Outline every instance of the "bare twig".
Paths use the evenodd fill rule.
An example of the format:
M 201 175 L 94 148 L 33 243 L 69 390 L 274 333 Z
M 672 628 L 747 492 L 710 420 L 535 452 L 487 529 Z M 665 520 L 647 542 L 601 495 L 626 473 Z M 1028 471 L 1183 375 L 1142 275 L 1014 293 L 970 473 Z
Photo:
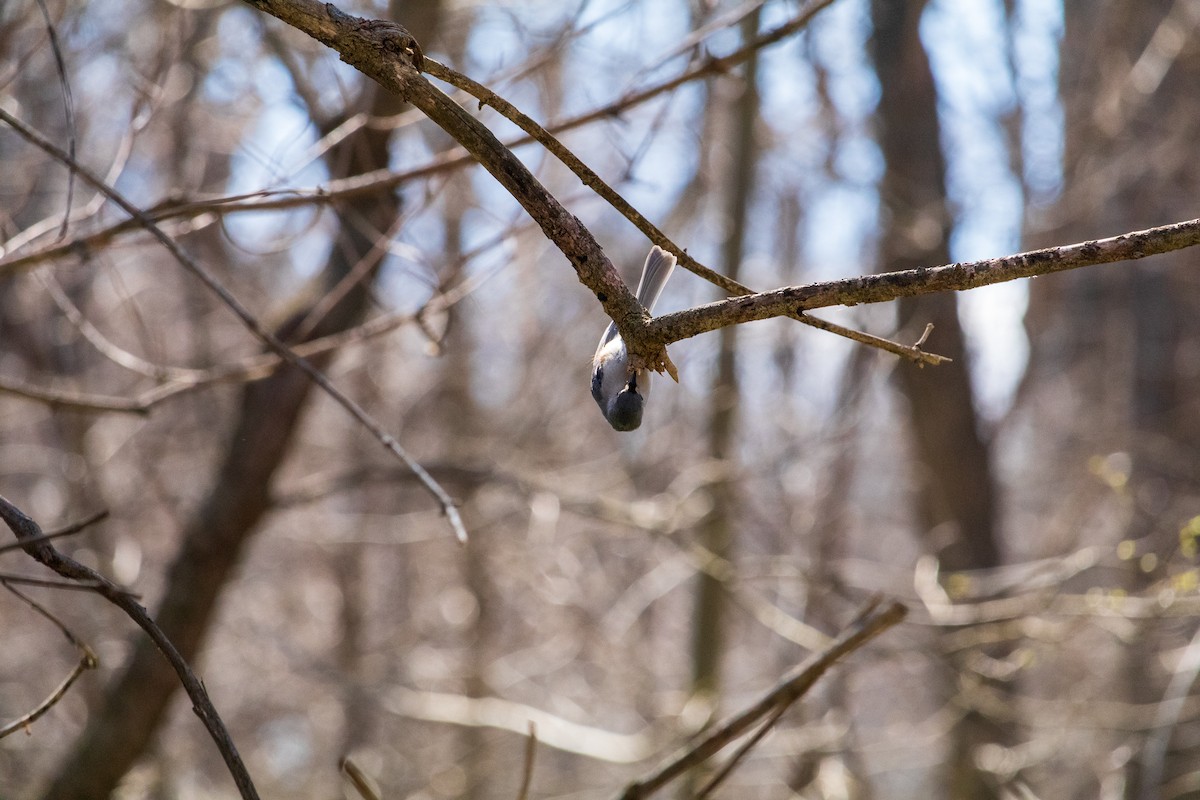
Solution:
M 80 654 L 80 659 L 72 671 L 51 694 L 33 709 L 19 718 L 0 727 L 0 739 L 18 730 L 25 730 L 59 701 L 84 671 L 95 668 L 99 665 L 99 660 L 89 646 L 81 640 L 60 620 L 44 607 L 12 586 L 9 579 L 0 577 L 0 584 L 57 627 Z
M 680 266 L 721 288 L 733 297 L 754 294 L 752 289 L 698 262 L 642 214 L 549 131 L 493 91 L 451 68 L 426 57 L 423 63 L 426 72 L 469 93 L 479 101 L 479 106 L 490 105 L 546 148 L 588 186 L 646 235 L 652 242 L 674 254 Z M 926 353 L 916 345 L 910 347 L 876 336 L 853 330 L 797 312 L 788 316 L 803 323 L 892 353 L 920 364 L 939 364 L 950 359 L 943 356 Z
M 95 591 L 99 589 L 100 585 L 90 582 L 71 581 L 46 578 L 34 578 L 29 576 L 10 573 L 0 573 L 0 581 L 9 584 L 16 584 L 73 591 Z
M 612 763 L 634 763 L 642 761 L 654 753 L 651 739 L 646 732 L 623 734 L 573 722 L 532 706 L 495 697 L 473 697 L 441 692 L 419 691 L 397 686 L 388 691 L 382 699 L 382 708 L 404 717 L 471 727 L 488 727 L 528 737 L 529 722 L 533 721 L 537 727 L 539 744 L 558 750 Z
M 93 525 L 107 518 L 110 513 L 106 510 L 102 510 L 74 523 L 57 530 L 42 534 L 36 538 L 23 540 L 22 542 L 14 544 L 0 545 L 0 554 L 15 549 L 26 549 L 28 544 L 35 544 L 58 538 L 74 535 Z
M 638 800 L 649 796 L 689 770 L 704 762 L 779 708 L 788 706 L 804 695 L 834 663 L 902 620 L 907 609 L 899 603 L 893 602 L 879 610 L 877 600 L 866 608 L 859 618 L 840 634 L 828 648 L 803 663 L 758 702 L 719 726 L 703 738 L 674 757 L 648 777 L 630 784 L 621 795 L 621 800 Z
M 18 718 L 0 727 L 0 740 L 19 730 L 25 730 L 57 703 L 84 672 L 97 666 L 98 662 L 85 656 L 80 656 L 80 660 L 58 687 L 34 709 Z
M 167 636 L 135 598 L 99 573 L 56 550 L 50 542 L 46 541 L 39 525 L 4 497 L 0 495 L 0 516 L 30 556 L 62 577 L 95 583 L 99 594 L 122 610 L 144 630 L 174 669 L 193 704 L 193 710 L 199 716 L 219 750 L 244 800 L 257 800 L 258 794 L 233 741 L 211 701 L 203 684 Z
M 131 398 L 35 386 L 22 382 L 0 377 L 0 392 L 45 404 L 53 407 L 79 411 L 100 412 L 129 413 L 143 415 L 148 413 L 149 405 L 141 398 Z
M 0 107 L 0 118 L 26 140 L 62 163 L 72 167 L 81 178 L 105 195 L 143 226 L 185 269 L 198 279 L 227 306 L 250 332 L 282 359 L 302 372 L 315 384 L 346 410 L 390 452 L 408 466 L 438 502 L 458 540 L 465 543 L 467 534 L 454 501 L 420 464 L 414 460 L 393 436 L 389 433 L 357 403 L 335 386 L 328 377 L 263 326 L 254 315 L 203 266 L 189 255 L 146 214 L 116 190 L 45 138 Z
M 953 361 L 949 357 L 929 352 L 921 349 L 933 327 L 932 323 L 928 324 L 924 334 L 914 345 L 906 345 L 862 331 L 844 327 L 832 322 L 806 314 L 787 314 L 791 318 L 797 318 L 813 327 L 835 333 L 846 338 L 889 352 L 912 361 L 921 366 L 928 364 L 934 366 Z
M 776 724 L 788 710 L 789 705 L 780 705 L 767 718 L 752 735 L 748 737 L 723 766 L 696 793 L 695 800 L 702 800 L 707 797 L 726 779 L 748 754 Z
M 37 0 L 37 5 L 44 20 L 62 91 L 62 96 L 67 127 L 68 151 L 73 161 L 75 157 L 77 136 L 72 93 L 61 45 L 51 16 L 44 0 Z M 69 169 L 63 218 L 58 235 L 60 239 L 66 236 L 71 216 L 71 208 L 74 194 L 75 174 L 73 169 Z
M 526 741 L 524 756 L 522 779 L 521 785 L 517 795 L 517 800 L 527 800 L 531 784 L 538 742 L 536 724 L 531 720 L 529 724 L 529 734 Z
M 356 764 L 347 756 L 340 761 L 340 767 L 363 800 L 381 800 L 380 795 L 376 792 L 368 778 Z

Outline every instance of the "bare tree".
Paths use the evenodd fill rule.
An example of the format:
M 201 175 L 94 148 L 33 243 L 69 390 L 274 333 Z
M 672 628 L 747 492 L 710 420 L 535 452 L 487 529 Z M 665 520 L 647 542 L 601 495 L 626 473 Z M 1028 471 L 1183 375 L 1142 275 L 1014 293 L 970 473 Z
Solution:
M 405 5 L 395 9 L 270 0 L 198 10 L 121 0 L 120 11 L 45 0 L 1 9 L 0 116 L 0 473 L 4 518 L 20 541 L 6 555 L 0 611 L 22 646 L 0 649 L 2 731 L 0 766 L 6 797 L 225 792 L 230 772 L 243 796 L 330 797 L 345 779 L 363 796 L 652 795 L 680 780 L 685 794 L 852 796 L 1178 794 L 1188 787 L 1196 599 L 1188 583 L 1194 538 L 1187 266 L 1139 259 L 1193 247 L 1200 233 L 1189 207 L 1193 21 L 1184 2 L 1090 11 L 1067 4 L 1061 82 L 1053 84 L 1054 21 L 1010 2 L 1001 18 L 965 20 L 957 4 L 813 2 L 536 7 Z M 975 152 L 952 132 L 963 89 L 999 83 L 1019 88 L 976 123 L 1025 197 L 1030 252 L 993 241 L 989 258 L 949 264 L 968 215 L 947 196 Z M 966 346 L 957 291 L 1039 275 L 1030 285 L 1031 366 L 1008 416 L 985 421 L 971 386 L 996 380 Z M 613 433 L 587 397 L 587 355 L 613 320 L 640 366 L 665 372 L 638 433 Z M 681 265 L 655 318 L 628 291 L 650 242 L 675 252 Z M 884 591 L 912 606 L 908 624 L 826 672 L 903 613 L 884 602 L 852 621 L 868 594 Z M 1063 159 L 1036 129 L 1049 103 L 1066 111 Z M 1063 172 L 1052 214 L 1026 169 Z M 90 518 L 106 506 L 108 519 L 48 540 L 37 526 Z M 689 697 L 717 691 L 724 719 Z M 171 700 L 180 684 L 205 726 Z

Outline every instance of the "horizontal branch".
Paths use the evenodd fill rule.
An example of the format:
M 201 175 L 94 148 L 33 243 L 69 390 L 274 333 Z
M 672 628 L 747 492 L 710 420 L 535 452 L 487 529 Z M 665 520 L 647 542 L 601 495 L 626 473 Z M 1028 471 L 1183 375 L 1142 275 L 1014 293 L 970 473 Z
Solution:
M 1142 258 L 1200 245 L 1200 218 L 1107 238 L 1048 248 L 991 259 L 878 274 L 784 288 L 762 293 L 732 298 L 657 317 L 648 326 L 647 335 L 665 345 L 730 325 L 800 313 L 817 308 L 886 302 L 905 297 L 950 291 L 961 291 L 1023 278 L 1029 278 L 1079 268 Z
M 679 266 L 708 281 L 734 296 L 754 294 L 752 289 L 702 264 L 672 240 L 589 167 L 553 134 L 504 98 L 465 75 L 430 58 L 424 58 L 424 70 L 431 75 L 469 93 L 478 99 L 480 106 L 490 105 L 547 149 L 585 184 L 648 237 L 651 242 L 676 256 Z M 879 337 L 850 329 L 807 315 L 797 313 L 789 316 L 799 322 L 885 350 L 920 364 L 939 364 L 951 359 L 921 350 L 917 345 L 907 346 Z M 803 18 L 810 19 L 816 7 Z M 822 1 L 814 7 L 828 5 Z
M 241 383 L 261 379 L 273 373 L 286 362 L 278 353 L 262 352 L 235 362 L 202 370 L 198 369 L 150 365 L 167 376 L 162 382 L 133 397 L 109 395 L 34 385 L 0 376 L 0 394 L 20 397 L 54 407 L 89 413 L 117 413 L 148 415 L 153 408 L 172 398 L 217 384 Z M 465 281 L 432 298 L 415 312 L 389 312 L 356 326 L 319 338 L 298 343 L 290 348 L 295 355 L 308 360 L 387 333 L 409 324 L 423 325 L 429 316 L 446 311 L 474 291 L 476 281 Z
M 304 206 L 330 204 L 364 195 L 393 190 L 402 184 L 451 171 L 476 162 L 472 156 L 459 147 L 436 155 L 424 165 L 401 171 L 383 168 L 305 188 L 264 190 L 239 195 L 191 198 L 173 197 L 144 212 L 157 223 L 178 219 L 186 221 L 206 216 L 211 219 L 234 213 L 293 209 Z M 773 45 L 804 27 L 817 12 L 830 5 L 831 0 L 818 0 L 799 11 L 793 18 L 756 38 L 737 50 L 722 56 L 709 55 L 680 74 L 641 89 L 627 93 L 598 107 L 558 121 L 546 128 L 555 134 L 570 131 L 599 120 L 619 118 L 624 112 L 690 82 L 724 73 L 760 49 Z M 136 220 L 121 220 L 97 231 L 61 241 L 57 240 L 33 251 L 15 255 L 15 251 L 0 245 L 0 277 L 5 277 L 38 264 L 106 246 L 119 236 L 143 229 Z M 524 133 L 503 142 L 509 149 L 533 143 L 536 138 Z

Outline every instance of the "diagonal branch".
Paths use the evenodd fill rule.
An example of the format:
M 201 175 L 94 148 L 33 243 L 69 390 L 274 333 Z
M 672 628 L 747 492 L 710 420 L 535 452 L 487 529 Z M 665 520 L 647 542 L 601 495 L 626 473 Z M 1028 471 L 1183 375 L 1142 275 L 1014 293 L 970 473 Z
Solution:
M 427 73 L 471 94 L 478 100 L 480 106 L 490 105 L 545 147 L 589 187 L 649 238 L 651 242 L 674 254 L 680 266 L 715 285 L 734 297 L 753 294 L 753 290 L 737 281 L 700 263 L 642 214 L 549 131 L 496 93 L 469 77 L 426 57 L 423 63 Z M 851 329 L 797 312 L 788 316 L 802 323 L 887 351 L 920 364 L 937 365 L 951 359 L 921 350 L 919 345 L 905 346 L 887 339 Z
M 0 516 L 30 556 L 63 577 L 94 584 L 96 592 L 125 612 L 147 634 L 174 669 L 193 703 L 193 709 L 210 733 L 239 789 L 241 796 L 247 800 L 256 800 L 258 794 L 233 741 L 211 701 L 203 684 L 170 640 L 135 597 L 92 569 L 59 552 L 49 541 L 37 523 L 5 498 L 0 495 Z
M 840 659 L 861 647 L 879 634 L 903 620 L 908 610 L 901 604 L 893 601 L 880 610 L 877 599 L 864 610 L 854 622 L 838 636 L 828 648 L 796 667 L 794 671 L 756 703 L 722 724 L 669 761 L 650 776 L 630 784 L 620 796 L 620 800 L 640 800 L 652 794 L 689 770 L 703 763 L 733 741 L 779 709 L 786 708 L 808 692 L 820 677 Z
M 649 316 L 634 297 L 590 231 L 559 202 L 488 128 L 430 83 L 420 72 L 424 60 L 417 43 L 400 24 L 379 20 L 366 20 L 346 15 L 331 4 L 323 4 L 310 0 L 246 0 L 250 5 L 289 24 L 339 52 L 340 58 L 416 107 L 457 141 L 514 197 L 570 262 L 579 280 L 592 291 L 627 342 L 635 365 L 675 374 L 664 346 L 648 338 L 644 332 Z
M 1200 219 L 1104 239 L 981 261 L 889 273 L 778 289 L 773 291 L 736 297 L 649 320 L 589 231 L 554 198 L 486 127 L 429 83 L 420 72 L 424 65 L 418 44 L 399 24 L 350 17 L 332 6 L 309 0 L 244 0 L 251 5 L 278 18 L 337 50 L 342 59 L 411 103 L 453 137 L 511 193 L 573 265 L 579 280 L 593 292 L 624 338 L 634 365 L 674 373 L 665 345 L 729 325 L 782 316 L 796 316 L 818 307 L 884 302 L 908 296 L 969 289 L 1000 282 L 1173 251 L 1200 243 Z M 790 23 L 750 43 L 751 52 L 803 26 L 810 14 L 827 4 L 816 1 Z M 713 68 L 731 66 L 735 59 L 712 59 Z
M 337 200 L 390 190 L 402 184 L 459 168 L 474 162 L 472 155 L 456 149 L 435 156 L 426 164 L 399 172 L 388 169 L 378 169 L 303 189 L 262 190 L 243 195 L 192 199 L 172 198 L 146 211 L 157 223 L 175 219 L 192 220 L 200 217 L 242 212 L 281 210 L 316 204 L 327 204 Z M 833 0 L 817 0 L 796 12 L 795 16 L 724 56 L 709 55 L 680 74 L 633 92 L 628 92 L 603 105 L 559 121 L 547 128 L 554 133 L 569 131 L 603 119 L 616 118 L 624 112 L 692 81 L 721 74 L 747 59 L 757 50 L 768 47 L 804 28 L 818 12 L 831 4 Z M 102 247 L 121 235 L 140 228 L 136 220 L 122 220 L 95 232 L 62 242 L 53 243 L 21 255 L 11 255 L 13 248 L 0 245 L 0 276 L 6 276 L 40 263 Z M 535 141 L 534 137 L 525 134 L 503 142 L 507 148 L 515 148 Z
M 399 459 L 418 477 L 424 487 L 438 502 L 458 540 L 465 543 L 468 536 L 454 501 L 417 461 L 413 459 L 392 435 L 357 403 L 333 384 L 328 377 L 272 333 L 202 265 L 188 254 L 145 213 L 119 192 L 40 134 L 0 107 L 0 118 L 27 141 L 70 168 L 86 182 L 101 192 L 146 229 L 184 268 L 201 282 L 226 305 L 252 334 L 284 361 L 298 369 L 310 380 L 340 405 L 377 439 L 386 449 Z

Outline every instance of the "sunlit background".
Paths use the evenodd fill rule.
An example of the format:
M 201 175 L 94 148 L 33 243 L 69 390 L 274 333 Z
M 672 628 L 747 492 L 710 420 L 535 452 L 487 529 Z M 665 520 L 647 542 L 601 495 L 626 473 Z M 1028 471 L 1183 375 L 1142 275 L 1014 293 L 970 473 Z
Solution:
M 388 798 L 513 798 L 520 790 L 529 720 L 539 729 L 529 797 L 612 798 L 707 725 L 755 701 L 879 593 L 910 605 L 909 620 L 851 658 L 784 717 L 715 793 L 728 798 L 1200 797 L 1194 557 L 1200 517 L 1200 342 L 1194 256 L 1183 253 L 901 303 L 817 310 L 814 315 L 910 346 L 934 323 L 923 349 L 955 360 L 932 368 L 782 318 L 673 343 L 680 383 L 658 375 L 641 429 L 613 432 L 590 398 L 591 354 L 608 319 L 562 255 L 487 171 L 458 161 L 453 140 L 303 34 L 245 3 L 11 0 L 0 6 L 0 102 L 142 207 L 264 325 L 294 343 L 394 318 L 387 332 L 353 340 L 315 361 L 458 500 L 471 542 L 458 546 L 436 501 L 346 411 L 298 377 L 232 370 L 262 347 L 223 303 L 85 182 L 75 180 L 66 234 L 67 170 L 0 126 L 0 492 L 50 529 L 106 508 L 112 516 L 59 546 L 137 593 L 196 665 L 264 797 L 357 797 L 337 768 L 347 754 Z M 345 12 L 402 21 L 430 56 L 480 81 L 541 123 L 689 255 L 757 290 L 999 256 L 1193 218 L 1200 184 L 1200 9 L 1194 0 L 906 0 L 470 3 L 342 3 Z M 174 684 L 130 621 L 88 593 L 25 586 L 102 660 L 26 731 L 0 740 L 0 798 L 204 798 L 237 796 L 217 752 Z M 652 242 L 513 124 L 449 85 L 437 84 L 482 120 L 591 231 L 631 285 Z M 0 724 L 29 712 L 70 672 L 76 655 L 53 624 L 9 594 L 0 598 Z M 814 5 L 824 6 L 804 29 L 644 102 L 622 103 L 785 25 Z M 719 289 L 679 268 L 654 313 L 720 300 Z M 21 552 L 7 552 L 0 572 L 45 577 Z M 582 125 L 561 124 L 614 103 L 621 107 Z M 691 797 L 703 772 L 663 791 Z

